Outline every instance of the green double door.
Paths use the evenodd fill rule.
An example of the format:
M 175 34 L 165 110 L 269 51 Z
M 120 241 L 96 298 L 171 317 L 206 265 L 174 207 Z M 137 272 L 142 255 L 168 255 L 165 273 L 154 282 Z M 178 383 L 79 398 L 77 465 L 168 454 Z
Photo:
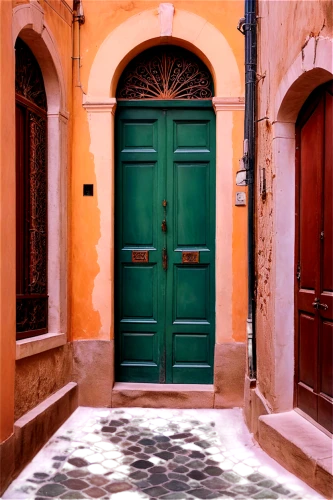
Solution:
M 173 103 L 160 102 L 120 103 L 117 111 L 116 130 L 117 141 L 116 174 L 115 309 L 116 381 L 163 383 L 195 383 L 208 384 L 213 382 L 213 358 L 215 338 L 215 116 L 209 102 L 177 106 Z

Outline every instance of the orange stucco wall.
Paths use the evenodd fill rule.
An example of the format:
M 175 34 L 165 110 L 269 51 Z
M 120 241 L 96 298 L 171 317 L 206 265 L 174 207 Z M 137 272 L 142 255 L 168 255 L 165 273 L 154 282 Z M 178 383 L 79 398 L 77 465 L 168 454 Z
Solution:
M 109 34 L 132 16 L 150 9 L 158 9 L 159 2 L 154 1 L 110 2 L 106 0 L 102 2 L 84 1 L 85 24 L 80 29 L 81 58 L 80 79 L 76 68 L 74 78 L 74 117 L 73 144 L 72 197 L 72 217 L 71 221 L 72 251 L 71 325 L 73 340 L 92 339 L 113 339 L 113 326 L 105 327 L 96 303 L 94 292 L 97 277 L 101 271 L 97 249 L 105 224 L 101 219 L 100 201 L 97 194 L 93 198 L 82 197 L 82 184 L 87 183 L 96 184 L 96 167 L 94 158 L 90 151 L 91 142 L 87 112 L 82 106 L 82 93 L 88 93 L 88 80 L 95 57 L 101 45 Z M 232 330 L 217 332 L 217 341 L 245 341 L 246 323 L 246 208 L 234 206 L 236 188 L 234 185 L 232 196 L 233 209 L 232 244 L 233 261 L 232 268 L 233 297 L 231 307 L 231 318 Z M 207 1 L 191 1 L 177 0 L 173 2 L 175 8 L 197 14 L 218 29 L 225 37 L 236 59 L 240 75 L 243 75 L 243 38 L 236 29 L 238 20 L 243 14 L 243 2 Z M 233 165 L 234 173 L 238 168 L 238 159 L 242 156 L 243 114 L 234 112 L 232 136 Z M 78 56 L 78 27 L 75 26 L 75 51 Z M 105 286 L 110 285 L 111 276 L 105 278 Z M 109 95 L 114 95 L 114 86 Z M 107 223 L 111 224 L 112 213 Z M 110 62 L 113 55 L 110 50 Z M 99 303 L 104 302 L 101 296 Z M 103 296 L 101 287 L 99 293 Z
M 72 14 L 63 1 L 55 0 L 51 3 L 42 0 L 38 2 L 44 12 L 44 19 L 53 38 L 56 50 L 59 55 L 69 115 L 67 143 L 61 145 L 68 157 L 68 169 L 65 181 L 68 191 L 68 252 L 67 256 L 68 294 L 68 340 L 113 339 L 113 327 L 111 323 L 105 330 L 100 304 L 106 311 L 114 306 L 104 297 L 103 290 L 111 286 L 112 275 L 102 274 L 98 247 L 102 234 L 111 225 L 112 211 L 106 213 L 97 194 L 93 197 L 82 197 L 82 187 L 84 183 L 96 184 L 96 159 L 90 150 L 91 140 L 88 114 L 82 103 L 95 57 L 105 39 L 119 26 L 138 13 L 158 8 L 159 1 L 104 1 L 84 0 L 84 6 L 86 22 L 80 29 L 76 22 L 72 27 Z M 20 5 L 29 4 L 28 0 L 16 1 L 2 0 L 0 6 L 1 49 L 1 68 L 7 68 L 0 73 L 1 95 L 0 108 L 1 170 L 0 199 L 1 215 L 1 333 L 0 337 L 1 361 L 0 441 L 4 440 L 12 434 L 14 418 L 15 346 L 15 235 L 13 229 L 15 225 L 14 64 L 14 55 L 12 35 L 12 9 Z M 228 281 L 227 286 L 233 287 L 227 315 L 228 329 L 221 328 L 217 333 L 217 342 L 245 342 L 246 331 L 246 207 L 234 207 L 236 191 L 245 189 L 234 186 L 234 175 L 238 167 L 238 159 L 242 156 L 243 112 L 238 111 L 228 115 L 231 126 L 231 138 L 226 146 L 228 154 L 232 156 L 232 184 L 230 176 L 231 204 L 231 225 L 232 265 L 227 269 Z M 243 38 L 236 29 L 239 18 L 243 16 L 243 1 L 174 0 L 174 9 L 189 12 L 198 16 L 222 33 L 236 61 L 240 77 L 243 82 Z M 20 376 L 31 362 L 41 363 L 44 358 L 50 362 L 46 353 L 41 356 L 31 357 L 28 361 L 20 360 L 20 368 L 16 374 L 16 390 L 26 391 L 25 400 L 30 402 L 24 411 L 38 404 L 41 400 L 29 393 L 30 387 Z M 46 386 L 41 393 L 44 400 L 49 394 L 50 390 Z M 77 60 L 71 58 L 79 55 L 79 34 L 80 38 L 80 72 Z M 112 260 L 112 250 L 111 244 L 106 259 Z M 223 199 L 223 187 L 216 195 Z M 243 83 L 238 97 L 244 96 Z M 219 242 L 223 246 L 223 227 Z M 217 308 L 224 310 L 224 304 L 218 304 Z M 214 78 L 216 68 L 210 67 Z M 21 400 L 18 391 L 15 400 Z M 100 279 L 98 291 L 95 283 Z M 220 96 L 234 95 L 231 88 L 229 94 Z M 120 75 L 120 68 L 113 84 Z M 109 56 L 111 61 L 113 53 L 111 49 Z M 68 0 L 67 4 L 70 8 L 72 2 Z M 219 55 L 223 62 L 223 51 Z M 227 63 L 224 70 L 228 73 Z
M 0 62 L 1 68 L 6 67 L 6 71 L 0 71 L 0 154 L 1 162 L 0 185 L 0 217 L 1 239 L 0 267 L 1 271 L 0 306 L 0 353 L 1 357 L 0 364 L 0 442 L 6 439 L 13 433 L 14 405 L 14 373 L 15 365 L 13 361 L 15 357 L 15 303 L 12 298 L 15 294 L 15 251 L 15 234 L 12 229 L 15 225 L 15 212 L 12 205 L 12 201 L 15 197 L 14 140 L 14 116 L 11 109 L 14 98 L 14 61 L 11 36 L 11 21 L 12 11 L 10 2 L 0 2 Z

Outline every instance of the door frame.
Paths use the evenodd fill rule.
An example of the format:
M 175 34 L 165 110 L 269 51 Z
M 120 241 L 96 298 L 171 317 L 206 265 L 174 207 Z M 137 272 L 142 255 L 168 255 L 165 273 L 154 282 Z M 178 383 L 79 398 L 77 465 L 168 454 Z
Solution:
M 295 265 L 294 260 L 295 240 L 295 125 L 300 109 L 313 90 L 333 78 L 332 45 L 330 39 L 319 39 L 316 45 L 309 44 L 305 46 L 290 66 L 283 78 L 276 92 L 276 97 L 270 118 L 272 125 L 272 159 L 275 175 L 272 185 L 273 215 L 273 230 L 272 252 L 273 260 L 271 266 L 273 273 L 274 292 L 270 310 L 272 321 L 272 340 L 269 360 L 272 364 L 271 381 L 267 387 L 266 392 L 271 394 L 268 403 L 274 413 L 289 411 L 294 409 L 294 373 L 295 369 L 294 348 L 294 283 Z M 257 327 L 258 342 L 263 343 L 266 333 Z M 267 358 L 260 361 L 259 357 L 259 385 L 263 380 L 260 375 L 260 363 L 268 363 Z M 262 285 L 259 280 L 258 287 Z M 278 362 L 283 359 L 283 363 Z
M 108 34 L 98 49 L 89 73 L 87 93 L 83 95 L 83 106 L 87 112 L 87 119 L 89 130 L 89 152 L 92 158 L 99 217 L 100 236 L 94 250 L 97 254 L 98 270 L 92 282 L 92 309 L 98 313 L 98 330 L 92 332 L 90 338 L 95 342 L 108 342 L 108 363 L 113 354 L 114 281 L 113 272 L 114 250 L 113 230 L 114 214 L 114 116 L 117 102 L 114 96 L 120 75 L 130 60 L 145 49 L 161 44 L 171 43 L 192 51 L 205 62 L 213 75 L 215 95 L 212 101 L 216 115 L 216 190 L 218 194 L 216 205 L 216 334 L 214 370 L 214 407 L 231 407 L 243 405 L 244 392 L 244 375 L 246 368 L 245 343 L 246 335 L 246 291 L 242 292 L 246 278 L 246 209 L 234 208 L 235 185 L 234 175 L 238 168 L 238 160 L 243 154 L 242 138 L 244 114 L 244 87 L 241 76 L 241 67 L 237 62 L 234 50 L 222 33 L 206 19 L 188 11 L 177 9 L 177 14 L 174 18 L 170 36 L 162 36 L 159 18 L 156 14 L 156 9 L 148 9 L 130 17 Z M 94 368 L 85 362 L 85 374 Z M 79 344 L 80 334 L 74 344 Z M 238 188 L 243 192 L 247 188 Z M 110 383 L 112 389 L 113 382 L 111 378 Z
M 221 408 L 226 404 L 240 404 L 243 391 L 242 386 L 235 388 L 231 374 L 228 379 L 228 369 L 235 370 L 239 379 L 241 372 L 245 373 L 245 354 L 243 342 L 235 342 L 233 335 L 233 210 L 234 175 L 237 168 L 237 158 L 241 156 L 241 143 L 238 152 L 233 145 L 233 125 L 244 116 L 244 100 L 239 98 L 213 97 L 212 103 L 216 116 L 216 203 L 215 290 L 215 333 L 214 380 L 216 393 L 221 394 Z M 100 312 L 102 339 L 114 341 L 114 226 L 115 132 L 115 114 L 117 103 L 116 98 L 109 97 L 104 99 L 86 100 L 83 106 L 87 109 L 91 141 L 90 150 L 94 155 L 98 200 L 101 216 L 101 236 L 97 245 L 98 261 L 100 271 L 95 279 L 92 298 L 94 307 Z M 226 403 L 222 392 L 231 392 Z M 222 359 L 223 355 L 229 356 L 224 365 Z M 114 359 L 111 367 L 114 373 Z

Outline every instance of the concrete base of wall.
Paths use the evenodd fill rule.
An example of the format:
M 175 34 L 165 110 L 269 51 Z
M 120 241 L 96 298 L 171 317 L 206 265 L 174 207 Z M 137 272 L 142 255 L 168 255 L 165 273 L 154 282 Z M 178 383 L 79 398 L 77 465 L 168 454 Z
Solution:
M 215 344 L 214 383 L 214 387 L 201 385 L 132 384 L 116 383 L 114 388 L 114 346 L 113 341 L 90 340 L 73 341 L 74 360 L 73 365 L 73 377 L 79 386 L 79 406 L 106 407 L 118 407 L 125 406 L 130 407 L 191 408 L 230 408 L 243 406 L 244 388 L 245 354 L 246 350 L 245 343 Z
M 112 407 L 133 407 L 156 408 L 179 408 L 183 409 L 194 408 L 214 408 L 214 385 L 182 384 L 160 384 L 128 383 L 115 383 L 112 393 Z
M 7 488 L 12 480 L 14 476 L 15 468 L 15 438 L 13 433 L 9 438 L 0 444 L 0 497 Z
M 246 367 L 246 343 L 233 342 L 231 343 L 215 344 L 214 379 L 215 397 L 214 408 L 224 408 L 243 407 L 244 403 L 244 375 Z
M 111 394 L 114 381 L 114 372 L 113 368 L 114 360 L 114 346 L 113 341 L 95 340 L 73 341 L 73 352 L 74 356 L 73 363 L 73 379 L 78 383 L 79 389 L 79 406 L 102 407 L 111 407 Z
M 66 420 L 78 406 L 77 383 L 70 382 L 40 404 L 17 420 L 14 425 L 15 457 L 13 461 L 14 465 L 14 469 L 13 473 L 16 477 L 20 472 L 32 459 L 56 431 Z M 11 476 L 9 483 L 13 478 Z
M 273 458 L 291 472 L 300 478 L 327 498 L 332 498 L 333 490 L 332 463 L 333 465 L 332 442 L 331 438 L 327 436 L 320 430 L 300 415 L 294 411 L 284 413 L 267 415 L 259 417 L 259 443 L 264 450 Z
M 258 442 L 259 438 L 259 420 L 258 420 L 261 415 L 267 415 L 271 413 L 269 408 L 265 399 L 258 389 L 255 384 L 256 382 L 255 380 L 251 380 L 248 376 L 245 377 L 244 396 L 244 414 L 246 423 L 251 433 L 253 433 L 254 437 Z

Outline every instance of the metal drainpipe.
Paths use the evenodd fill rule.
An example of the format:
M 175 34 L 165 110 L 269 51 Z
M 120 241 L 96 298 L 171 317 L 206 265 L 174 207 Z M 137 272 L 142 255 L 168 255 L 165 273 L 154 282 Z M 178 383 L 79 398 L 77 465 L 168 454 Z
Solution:
M 245 35 L 245 109 L 244 132 L 244 139 L 247 140 L 248 162 L 247 166 L 248 170 L 247 174 L 248 186 L 248 306 L 247 329 L 248 353 L 248 366 L 250 379 L 256 379 L 256 326 L 255 276 L 255 252 L 254 215 L 255 205 L 254 201 L 255 187 L 255 148 L 256 86 L 257 59 L 256 8 L 256 0 L 245 0 L 245 21 L 242 27 L 243 34 Z

